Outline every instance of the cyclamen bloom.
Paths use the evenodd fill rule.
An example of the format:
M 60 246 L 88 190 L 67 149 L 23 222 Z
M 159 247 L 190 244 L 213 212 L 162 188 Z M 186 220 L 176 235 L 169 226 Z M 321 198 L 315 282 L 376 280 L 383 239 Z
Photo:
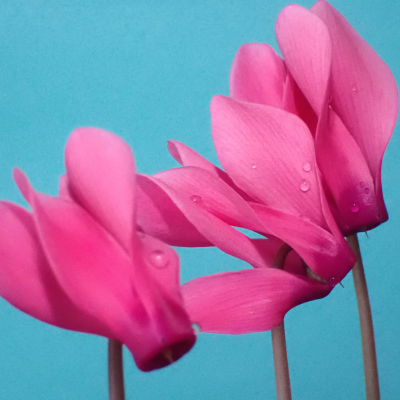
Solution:
M 96 334 L 122 341 L 132 353 L 138 367 L 145 371 L 163 367 L 178 359 L 191 349 L 196 339 L 190 318 L 184 308 L 179 281 L 179 259 L 174 250 L 159 240 L 136 231 L 135 214 L 136 176 L 133 156 L 127 144 L 113 134 L 94 128 L 81 128 L 72 133 L 65 151 L 67 174 L 61 179 L 60 197 L 53 197 L 34 191 L 21 171 L 17 170 L 13 174 L 22 193 L 32 208 L 32 213 L 14 204 L 4 201 L 0 202 L 0 295 L 16 307 L 38 319 L 63 328 Z
M 394 128 L 398 112 L 398 90 L 391 71 L 370 46 L 363 40 L 342 15 L 324 0 L 320 0 L 308 10 L 298 5 L 287 6 L 279 15 L 276 26 L 276 35 L 284 62 L 268 44 L 255 43 L 241 46 L 232 65 L 230 80 L 231 97 L 237 100 L 266 105 L 284 110 L 301 118 L 308 126 L 315 142 L 318 168 L 322 171 L 322 183 L 332 212 L 343 234 L 348 235 L 373 228 L 388 219 L 381 186 L 381 169 L 384 152 Z

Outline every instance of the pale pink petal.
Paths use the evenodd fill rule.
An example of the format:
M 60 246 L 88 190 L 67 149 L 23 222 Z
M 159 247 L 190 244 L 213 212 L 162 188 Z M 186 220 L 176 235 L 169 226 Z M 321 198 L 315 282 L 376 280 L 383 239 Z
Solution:
M 290 309 L 302 303 L 326 296 L 331 290 L 333 286 L 325 284 L 306 278 L 275 269 L 257 269 L 223 273 L 197 278 L 183 285 L 182 291 L 187 309 L 193 322 L 197 323 L 203 332 L 234 334 L 240 334 L 270 330 L 282 322 L 285 315 Z
M 357 142 L 368 163 L 373 178 L 377 180 L 384 151 L 393 131 L 397 118 L 399 101 L 397 85 L 389 68 L 370 46 L 360 36 L 341 14 L 325 1 L 319 1 L 310 8 L 326 25 L 332 39 L 332 55 L 331 78 L 332 106 L 344 123 Z
M 146 175 L 137 175 L 137 191 L 136 195 L 137 215 L 137 221 L 138 229 L 167 243 L 170 245 L 186 247 L 194 247 L 211 246 L 211 244 L 192 224 L 159 185 Z
M 281 51 L 286 64 L 301 90 L 308 100 L 315 112 L 319 114 L 326 105 L 331 63 L 331 41 L 328 30 L 324 23 L 315 15 L 310 11 L 298 5 L 289 5 L 282 10 L 277 19 L 276 26 L 276 35 L 279 47 Z
M 291 215 L 260 204 L 252 203 L 251 206 L 258 216 L 264 223 L 265 229 L 264 233 L 274 235 L 285 242 L 296 251 L 308 266 L 321 278 L 330 283 L 335 284 L 339 283 L 353 267 L 356 259 L 353 253 L 342 236 L 336 236 L 327 231 L 310 221 L 309 217 Z
M 334 111 L 330 110 L 329 114 L 328 129 L 318 133 L 315 144 L 318 164 L 325 181 L 333 197 L 333 206 L 336 210 L 336 220 L 345 236 L 360 231 L 364 231 L 380 223 L 377 213 L 378 205 L 374 182 L 364 157 L 355 141 Z
M 65 154 L 68 179 L 71 192 L 74 198 L 89 212 L 128 250 L 131 246 L 134 223 L 135 175 L 135 167 L 132 153 L 128 145 L 119 137 L 109 132 L 95 128 L 79 128 L 72 133 L 67 144 Z
M 320 191 L 315 159 L 313 138 L 303 121 L 294 115 L 278 109 L 266 106 L 239 102 L 220 96 L 214 96 L 211 105 L 212 129 L 213 138 L 217 153 L 222 165 L 236 184 L 257 201 L 282 211 L 296 215 L 305 215 L 320 226 L 325 226 L 325 220 L 321 211 Z
M 172 140 L 168 140 L 168 150 L 175 160 L 183 166 L 189 166 L 198 167 L 203 169 L 209 172 L 215 176 L 221 179 L 239 193 L 243 198 L 247 200 L 251 200 L 251 198 L 239 188 L 234 184 L 232 180 L 226 172 L 217 167 L 213 164 L 200 155 L 192 149 L 184 144 L 178 141 Z
M 107 336 L 111 335 L 110 330 L 96 318 L 86 313 L 75 305 L 67 296 L 56 280 L 45 256 L 36 233 L 32 215 L 18 206 L 7 202 L 0 202 L 0 293 L 3 298 L 22 311 L 40 320 L 63 328 Z
M 286 69 L 282 60 L 271 46 L 265 43 L 250 43 L 241 46 L 237 52 L 232 64 L 230 75 L 230 96 L 234 99 L 249 102 L 263 104 L 283 109 L 283 99 L 284 87 L 286 79 Z

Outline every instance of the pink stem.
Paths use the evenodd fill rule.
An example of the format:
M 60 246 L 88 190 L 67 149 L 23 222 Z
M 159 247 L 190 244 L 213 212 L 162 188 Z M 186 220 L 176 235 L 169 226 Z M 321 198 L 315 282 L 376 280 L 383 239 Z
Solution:
M 366 397 L 367 400 L 380 400 L 380 394 L 376 352 L 372 315 L 366 280 L 360 250 L 357 233 L 346 238 L 349 245 L 356 255 L 357 259 L 352 271 L 354 284 L 356 295 L 359 315 L 363 356 Z
M 109 339 L 108 348 L 108 367 L 109 389 L 109 400 L 125 400 L 124 385 L 123 366 L 122 343 L 116 340 Z
M 284 326 L 284 322 L 283 322 L 271 330 L 275 377 L 277 400 L 291 400 L 291 389 L 287 354 L 285 334 Z M 274 268 L 283 269 L 285 260 L 287 255 L 291 249 L 287 244 L 283 244 L 279 249 L 275 257 L 273 265 Z

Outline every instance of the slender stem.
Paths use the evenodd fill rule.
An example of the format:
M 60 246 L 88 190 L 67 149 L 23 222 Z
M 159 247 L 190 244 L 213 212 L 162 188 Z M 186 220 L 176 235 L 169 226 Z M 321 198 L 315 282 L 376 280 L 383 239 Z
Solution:
M 363 356 L 366 397 L 367 400 L 380 400 L 380 394 L 377 362 L 373 324 L 370 304 L 366 280 L 360 250 L 357 234 L 355 234 L 346 238 L 349 245 L 356 255 L 357 259 L 356 263 L 352 270 L 353 278 L 357 301 L 359 315 Z
M 283 322 L 271 330 L 275 377 L 277 400 L 291 400 L 291 388 L 287 355 L 284 325 Z M 287 255 L 291 249 L 287 244 L 283 244 L 278 251 L 275 257 L 273 264 L 273 268 L 283 269 L 285 260 Z
M 277 396 L 277 400 L 292 400 L 291 391 L 289 371 L 287 356 L 285 333 L 284 326 L 284 322 L 283 322 L 271 330 L 273 353 L 275 376 L 276 390 Z
M 123 366 L 122 343 L 116 340 L 109 339 L 108 346 L 108 367 L 109 389 L 109 400 L 125 400 L 124 383 L 123 370 Z

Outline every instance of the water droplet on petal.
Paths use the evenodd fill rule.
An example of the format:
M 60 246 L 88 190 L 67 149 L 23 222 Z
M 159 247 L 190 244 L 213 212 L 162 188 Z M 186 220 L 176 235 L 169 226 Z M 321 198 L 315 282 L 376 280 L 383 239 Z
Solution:
M 333 276 L 330 278 L 329 278 L 328 282 L 332 284 L 336 285 L 337 281 L 337 279 Z
M 304 179 L 300 183 L 300 190 L 304 192 L 307 192 L 310 188 L 310 183 L 309 181 Z
M 360 182 L 360 187 L 364 187 L 365 186 L 364 182 Z
M 369 188 L 365 188 L 364 190 L 365 194 L 369 194 L 370 193 L 370 189 Z
M 355 202 L 351 207 L 351 212 L 355 213 L 359 211 L 359 207 Z
M 311 163 L 307 161 L 307 162 L 304 163 L 302 168 L 304 168 L 302 169 L 306 172 L 310 172 L 312 168 L 311 167 Z
M 252 164 L 251 168 L 254 170 L 257 169 L 257 165 L 256 164 Z
M 197 204 L 201 204 L 202 203 L 202 199 L 201 197 L 197 195 L 194 195 L 190 197 L 190 200 L 193 202 Z
M 149 260 L 150 262 L 155 268 L 162 269 L 167 267 L 169 263 L 169 260 L 167 256 L 163 251 L 159 250 L 153 250 L 149 255 Z
M 353 93 L 354 92 L 358 91 L 357 90 L 357 89 L 354 85 L 352 88 Z
M 201 331 L 200 325 L 197 323 L 193 323 L 192 325 L 192 329 L 193 329 L 195 334 L 198 335 Z

